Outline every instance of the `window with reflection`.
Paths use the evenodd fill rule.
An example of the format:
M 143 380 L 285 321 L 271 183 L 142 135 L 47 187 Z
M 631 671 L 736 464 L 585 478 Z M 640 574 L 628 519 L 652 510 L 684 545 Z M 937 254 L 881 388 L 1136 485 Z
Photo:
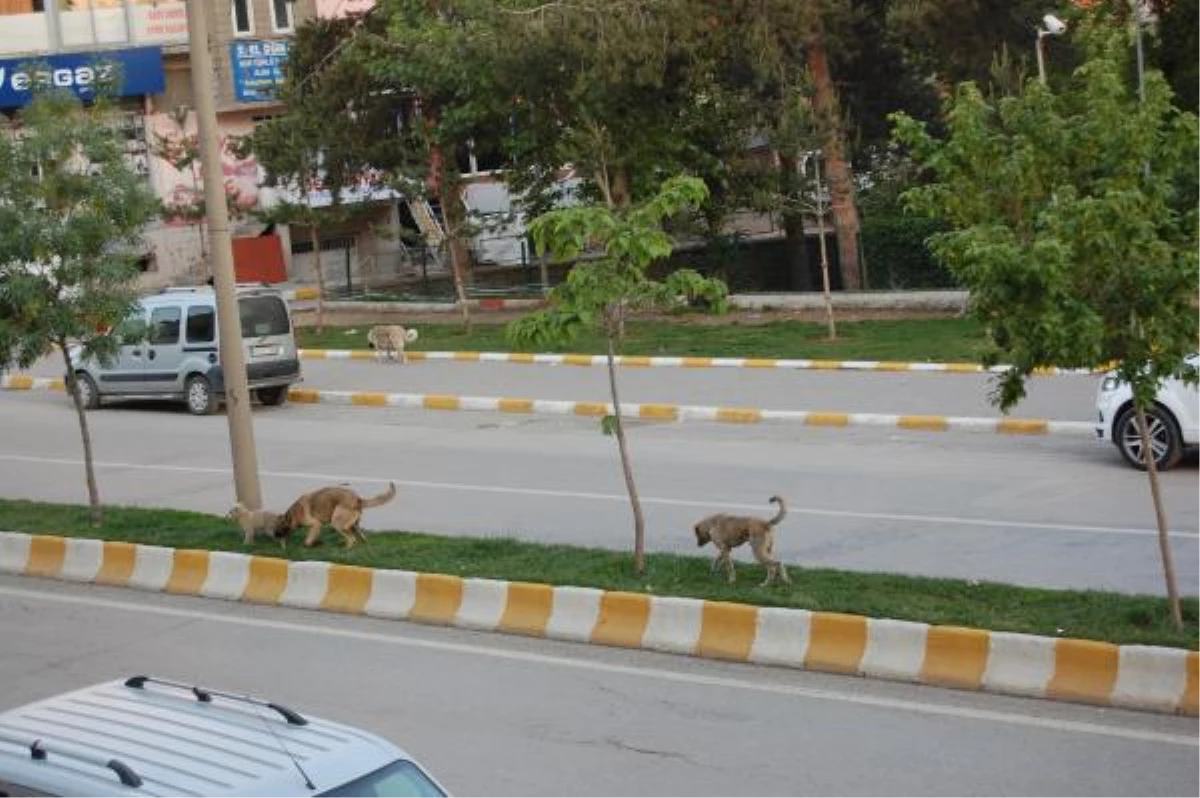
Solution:
M 45 4 L 44 0 L 0 0 L 0 16 L 18 15 L 40 13 L 44 12 L 45 8 Z

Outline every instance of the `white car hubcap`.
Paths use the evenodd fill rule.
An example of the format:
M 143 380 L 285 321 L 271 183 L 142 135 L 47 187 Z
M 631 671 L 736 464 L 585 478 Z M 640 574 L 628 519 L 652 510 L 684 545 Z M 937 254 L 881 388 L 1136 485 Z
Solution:
M 1146 419 L 1149 430 L 1151 449 L 1156 463 L 1161 462 L 1169 447 L 1169 438 L 1166 426 L 1161 419 L 1153 416 L 1147 415 Z M 1127 452 L 1138 462 L 1145 462 L 1142 437 L 1136 421 L 1131 419 L 1130 423 L 1126 425 L 1123 442 Z

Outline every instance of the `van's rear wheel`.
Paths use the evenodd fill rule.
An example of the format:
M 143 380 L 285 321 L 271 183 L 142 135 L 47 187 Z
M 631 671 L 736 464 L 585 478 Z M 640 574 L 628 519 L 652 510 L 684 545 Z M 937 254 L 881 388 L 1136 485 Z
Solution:
M 263 405 L 270 406 L 275 406 L 282 405 L 286 401 L 288 389 L 287 386 L 274 386 L 276 387 L 261 388 L 256 391 L 258 399 Z
M 210 415 L 216 411 L 218 402 L 209 382 L 204 376 L 194 375 L 187 380 L 185 387 L 185 392 L 187 408 L 194 415 Z

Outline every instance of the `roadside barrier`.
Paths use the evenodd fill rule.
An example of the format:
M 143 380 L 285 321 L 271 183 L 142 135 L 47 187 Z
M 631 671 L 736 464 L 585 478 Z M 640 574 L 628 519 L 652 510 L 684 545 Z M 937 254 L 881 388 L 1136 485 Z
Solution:
M 1090 437 L 1095 434 L 1093 424 L 1085 422 L 995 417 L 962 417 L 939 415 L 908 415 L 767 409 L 626 402 L 622 404 L 622 418 L 664 422 L 707 422 L 741 424 L 774 423 L 828 428 L 879 427 L 906 430 L 939 432 L 960 431 L 1021 435 Z M 327 404 L 360 407 L 424 410 L 492 412 L 538 415 L 604 417 L 613 413 L 612 405 L 604 402 L 549 400 L 519 398 L 322 390 L 292 387 L 287 398 L 295 404 Z M 65 390 L 61 378 L 36 378 L 25 375 L 6 375 L 0 379 L 0 390 Z
M 668 422 L 709 422 L 743 424 L 778 423 L 817 427 L 875 427 L 927 431 L 967 431 L 1018 435 L 1095 436 L 1091 422 L 1057 421 L 1041 419 L 966 417 L 935 415 L 904 415 L 726 407 L 624 402 L 621 407 L 623 418 Z M 603 402 L 548 400 L 517 398 L 459 396 L 455 395 L 338 391 L 292 388 L 288 400 L 300 404 L 330 404 L 354 406 L 453 411 L 479 411 L 543 415 L 603 417 L 613 413 L 613 405 Z
M 890 361 L 747 358 L 640 356 L 616 356 L 616 366 L 628 368 L 738 368 L 791 370 L 904 372 L 965 373 L 1003 373 L 1009 366 L 999 365 L 986 368 L 978 364 L 963 362 L 935 363 Z M 413 361 L 497 362 L 504 363 L 589 367 L 606 365 L 605 355 L 454 351 L 407 351 L 407 359 Z M 383 356 L 370 349 L 301 349 L 298 354 L 303 360 L 380 360 Z M 1096 375 L 1106 370 L 1044 368 L 1034 371 L 1035 376 Z
M 1198 712 L 1198 655 L 1196 651 L 999 632 L 795 609 L 773 608 L 696 599 L 348 566 L 330 562 L 294 561 L 229 552 L 185 550 L 120 542 L 0 532 L 0 572 L 195 596 L 335 612 L 545 638 L 919 683 L 928 685 L 1196 716 Z

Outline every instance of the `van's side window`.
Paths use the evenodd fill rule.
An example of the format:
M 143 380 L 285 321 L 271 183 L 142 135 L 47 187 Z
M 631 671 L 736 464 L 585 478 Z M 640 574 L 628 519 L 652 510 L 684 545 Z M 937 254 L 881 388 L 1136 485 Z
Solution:
M 172 307 L 155 308 L 151 313 L 149 343 L 158 345 L 179 343 L 181 311 L 178 306 Z
M 186 338 L 189 343 L 211 343 L 215 338 L 215 308 L 208 306 L 193 306 L 188 308 L 186 327 Z

